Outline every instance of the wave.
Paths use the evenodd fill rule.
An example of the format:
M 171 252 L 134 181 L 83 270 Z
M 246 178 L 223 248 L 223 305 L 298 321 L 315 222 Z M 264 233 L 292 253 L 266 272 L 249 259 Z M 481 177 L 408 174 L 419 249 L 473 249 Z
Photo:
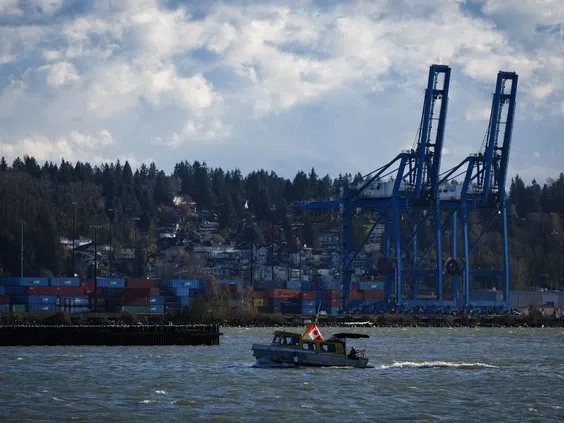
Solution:
M 417 362 L 406 361 L 402 362 L 395 362 L 392 364 L 387 365 L 385 364 L 381 366 L 382 369 L 395 368 L 443 368 L 466 369 L 495 368 L 499 367 L 497 366 L 479 362 L 471 363 L 459 362 L 437 361 L 431 361 Z

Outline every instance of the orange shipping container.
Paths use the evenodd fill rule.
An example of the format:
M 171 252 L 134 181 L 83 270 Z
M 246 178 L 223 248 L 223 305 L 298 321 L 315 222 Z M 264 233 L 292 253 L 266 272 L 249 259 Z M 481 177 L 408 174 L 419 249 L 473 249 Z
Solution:
M 308 291 L 310 292 L 301 292 L 301 299 L 304 300 L 315 300 L 316 298 L 316 293 L 312 291 Z
M 300 291 L 296 290 L 284 289 L 272 289 L 270 297 L 273 298 L 287 299 L 292 298 L 299 298 L 300 294 Z

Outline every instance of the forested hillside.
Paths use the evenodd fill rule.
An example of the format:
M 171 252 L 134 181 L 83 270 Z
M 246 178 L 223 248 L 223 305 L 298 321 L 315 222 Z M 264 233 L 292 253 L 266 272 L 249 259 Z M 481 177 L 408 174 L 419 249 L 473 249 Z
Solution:
M 329 176 L 319 177 L 313 168 L 309 173 L 299 171 L 292 180 L 282 178 L 272 171 L 261 170 L 245 175 L 235 169 L 208 168 L 204 162 L 181 162 L 176 165 L 172 174 L 168 175 L 153 164 L 133 170 L 127 161 L 95 166 L 86 163 L 39 163 L 30 156 L 16 159 L 10 166 L 3 157 L 0 162 L 0 267 L 3 275 L 18 276 L 20 267 L 20 233 L 23 227 L 25 273 L 31 275 L 48 274 L 70 274 L 70 253 L 63 250 L 58 238 L 72 236 L 73 216 L 76 235 L 92 237 L 93 225 L 98 225 L 98 239 L 107 243 L 109 236 L 109 220 L 113 222 L 115 243 L 131 243 L 134 229 L 144 234 L 144 243 L 150 243 L 157 235 L 155 229 L 159 206 L 172 206 L 175 195 L 186 197 L 197 203 L 198 208 L 216 215 L 225 240 L 239 241 L 253 238 L 256 243 L 265 243 L 263 233 L 255 229 L 251 234 L 243 223 L 252 214 L 257 222 L 278 223 L 283 230 L 281 236 L 291 241 L 290 227 L 294 219 L 290 206 L 293 202 L 326 197 L 360 176 L 340 175 L 334 179 Z M 534 181 L 527 187 L 517 175 L 512 181 L 510 189 L 510 216 L 512 288 L 532 286 L 554 286 L 554 281 L 559 281 L 564 273 L 564 265 L 560 259 L 562 250 L 562 231 L 560 218 L 564 213 L 564 173 L 555 180 L 550 180 L 541 186 Z M 500 261 L 500 238 L 494 228 L 487 234 L 474 255 L 475 262 L 486 267 Z M 317 246 L 316 231 L 319 226 L 306 220 L 303 229 L 304 242 L 313 247 Z M 471 218 L 478 223 L 473 230 L 478 233 L 484 216 L 477 214 Z M 355 239 L 361 238 L 361 231 L 357 228 Z

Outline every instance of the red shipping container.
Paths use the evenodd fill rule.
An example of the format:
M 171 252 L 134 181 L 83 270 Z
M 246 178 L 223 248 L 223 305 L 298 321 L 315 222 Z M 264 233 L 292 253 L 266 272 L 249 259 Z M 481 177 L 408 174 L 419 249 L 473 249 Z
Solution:
M 121 290 L 118 295 L 119 296 L 123 298 L 134 298 L 147 297 L 151 296 L 151 289 L 149 288 L 126 288 L 122 290 Z
M 361 291 L 355 290 L 351 290 L 349 295 L 351 300 L 363 300 L 364 298 L 363 294 Z
M 325 298 L 340 298 L 342 295 L 342 291 L 338 290 L 327 290 L 322 292 Z
M 95 285 L 93 281 L 88 281 L 90 282 L 83 282 L 81 285 L 84 289 L 85 294 L 90 294 L 94 292 L 94 289 Z
M 160 296 L 160 288 L 156 287 L 158 288 L 151 288 L 150 291 L 150 296 Z
M 0 304 L 4 305 L 5 304 L 9 304 L 10 302 L 10 297 L 7 295 L 3 295 L 1 296 L 0 297 Z
M 131 279 L 127 279 L 126 282 L 126 287 L 129 288 L 144 288 L 149 289 L 154 287 L 156 282 L 152 279 L 142 278 L 133 278 Z
M 85 294 L 85 289 L 82 287 L 70 287 L 62 286 L 58 287 L 54 286 L 47 286 L 45 287 L 27 287 L 25 291 L 26 295 L 53 295 L 72 296 L 74 295 L 81 296 Z
M 300 294 L 302 300 L 315 300 L 316 298 L 316 293 L 312 291 L 310 292 L 302 292 L 301 295 Z
M 125 298 L 120 301 L 121 305 L 132 306 L 140 306 L 149 305 L 150 303 L 150 298 L 146 297 L 144 298 Z

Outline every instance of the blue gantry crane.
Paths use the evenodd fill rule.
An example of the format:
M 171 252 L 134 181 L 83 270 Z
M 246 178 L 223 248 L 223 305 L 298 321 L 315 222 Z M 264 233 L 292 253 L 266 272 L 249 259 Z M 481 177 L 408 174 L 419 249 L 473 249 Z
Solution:
M 338 198 L 332 201 L 316 201 L 294 205 L 301 210 L 338 210 L 341 216 L 342 230 L 342 247 L 343 259 L 342 268 L 344 309 L 347 309 L 352 275 L 351 265 L 370 238 L 376 227 L 384 223 L 383 248 L 376 264 L 378 273 L 385 276 L 385 303 L 394 298 L 397 305 L 402 305 L 403 296 L 402 282 L 406 276 L 412 279 L 415 292 L 420 277 L 429 274 L 435 277 L 436 290 L 440 293 L 438 300 L 442 301 L 442 279 L 441 224 L 438 192 L 439 176 L 446 122 L 451 69 L 447 66 L 435 64 L 430 67 L 417 143 L 414 149 L 403 151 L 390 162 L 364 176 L 362 180 L 353 186 L 343 188 Z M 419 253 L 418 237 L 421 214 L 434 217 L 436 238 L 434 267 L 423 272 L 419 267 L 423 259 Z M 353 248 L 351 244 L 351 228 L 353 214 L 360 210 L 372 212 L 377 217 L 358 247 Z M 406 244 L 402 246 L 402 221 L 410 222 L 409 238 Z M 432 245 L 427 247 L 424 256 L 432 249 Z M 408 249 L 412 249 L 413 254 L 407 254 Z
M 453 292 L 455 296 L 458 278 L 462 277 L 463 305 L 465 309 L 473 307 L 502 307 L 507 311 L 509 304 L 509 258 L 507 216 L 507 200 L 506 189 L 508 165 L 515 112 L 518 78 L 517 73 L 500 71 L 498 75 L 484 147 L 480 153 L 471 155 L 456 166 L 442 174 L 439 184 L 439 192 L 440 205 L 443 210 L 451 210 L 451 257 L 446 261 L 445 268 L 447 274 L 451 275 Z M 494 222 L 500 224 L 502 251 L 501 269 L 486 270 L 472 268 L 471 263 L 471 255 Z M 470 295 L 471 289 L 471 277 L 502 277 L 503 299 L 473 300 Z M 471 242 L 469 234 L 469 212 L 472 210 L 494 211 L 493 215 L 483 228 L 475 240 Z M 458 257 L 457 238 L 457 214 L 461 222 L 462 258 Z M 448 183 L 463 175 L 462 184 L 453 185 Z

